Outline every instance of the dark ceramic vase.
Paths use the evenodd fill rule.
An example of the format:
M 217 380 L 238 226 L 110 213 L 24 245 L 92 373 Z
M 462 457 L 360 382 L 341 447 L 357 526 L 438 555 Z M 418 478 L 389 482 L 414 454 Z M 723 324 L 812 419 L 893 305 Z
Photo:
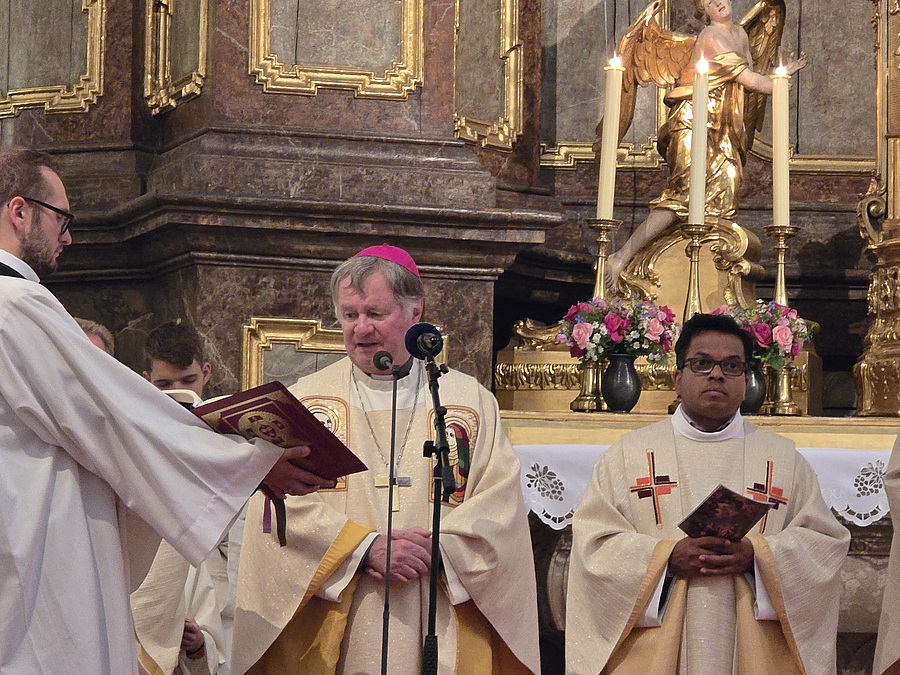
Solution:
M 637 402 L 640 396 L 641 388 L 640 380 L 634 364 L 636 356 L 627 354 L 611 354 L 607 356 L 608 364 L 601 377 L 601 393 L 608 410 L 612 412 L 630 412 Z
M 766 398 L 767 388 L 766 379 L 759 362 L 755 359 L 749 364 L 748 371 L 748 380 L 746 388 L 745 397 L 740 407 L 740 411 L 742 415 L 749 415 L 758 414 L 760 409 Z

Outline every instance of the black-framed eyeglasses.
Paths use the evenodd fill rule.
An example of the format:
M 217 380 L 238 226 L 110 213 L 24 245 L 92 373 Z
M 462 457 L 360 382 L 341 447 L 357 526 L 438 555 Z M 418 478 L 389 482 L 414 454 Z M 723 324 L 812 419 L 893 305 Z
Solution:
M 691 371 L 696 374 L 710 374 L 718 364 L 722 373 L 726 376 L 736 377 L 745 374 L 746 370 L 746 362 L 738 357 L 731 357 L 721 360 L 717 360 L 706 357 L 693 357 L 685 360 L 685 365 L 689 366 Z
M 49 210 L 55 213 L 63 218 L 60 228 L 60 236 L 66 233 L 76 218 L 72 213 L 68 212 L 38 199 L 27 197 L 23 197 L 23 200 L 36 204 Z

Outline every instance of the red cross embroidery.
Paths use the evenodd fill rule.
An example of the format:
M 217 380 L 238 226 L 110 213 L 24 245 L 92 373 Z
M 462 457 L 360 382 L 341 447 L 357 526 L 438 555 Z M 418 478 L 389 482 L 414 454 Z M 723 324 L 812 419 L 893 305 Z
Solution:
M 669 475 L 657 475 L 655 471 L 655 459 L 654 452 L 647 451 L 648 476 L 636 478 L 636 484 L 629 487 L 629 491 L 637 494 L 638 499 L 652 498 L 655 521 L 658 526 L 662 524 L 661 511 L 659 501 L 659 495 L 670 495 L 672 489 L 678 486 L 677 482 L 670 480 Z
M 766 471 L 766 479 L 765 483 L 754 482 L 752 486 L 746 488 L 752 499 L 759 502 L 763 502 L 771 504 L 773 509 L 777 509 L 782 505 L 786 505 L 790 499 L 784 497 L 783 489 L 772 485 L 774 470 L 774 461 L 768 459 Z M 764 531 L 767 518 L 767 514 L 761 519 L 759 530 L 761 534 Z

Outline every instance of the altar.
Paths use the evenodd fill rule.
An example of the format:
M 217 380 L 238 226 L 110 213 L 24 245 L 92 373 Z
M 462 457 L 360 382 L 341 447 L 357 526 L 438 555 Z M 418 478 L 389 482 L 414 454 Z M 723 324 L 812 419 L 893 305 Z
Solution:
M 894 441 L 900 428 L 900 420 L 881 418 L 849 418 L 752 416 L 748 421 L 791 438 L 817 473 L 825 501 L 852 533 L 850 551 L 842 571 L 843 584 L 838 644 L 839 661 L 843 672 L 851 672 L 850 664 L 870 663 L 877 629 L 892 533 L 892 529 L 883 479 Z M 571 516 L 585 490 L 597 458 L 624 433 L 660 420 L 663 415 L 641 414 L 528 412 L 505 410 L 500 412 L 507 432 L 521 462 L 521 485 L 531 524 L 538 580 L 539 609 L 543 639 L 560 647 L 565 626 L 565 591 L 571 539 Z

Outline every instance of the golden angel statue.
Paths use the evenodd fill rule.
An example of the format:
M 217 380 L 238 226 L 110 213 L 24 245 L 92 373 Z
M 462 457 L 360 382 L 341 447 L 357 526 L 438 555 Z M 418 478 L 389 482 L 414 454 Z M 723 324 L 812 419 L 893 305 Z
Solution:
M 697 15 L 708 23 L 696 37 L 663 30 L 655 19 L 661 8 L 660 0 L 655 0 L 639 14 L 619 44 L 618 50 L 625 68 L 618 139 L 623 137 L 633 118 L 637 88 L 653 82 L 660 87 L 670 87 L 664 100 L 669 110 L 666 121 L 659 130 L 657 148 L 668 164 L 669 178 L 663 194 L 649 204 L 650 213 L 619 250 L 607 260 L 607 277 L 614 284 L 631 260 L 643 247 L 688 215 L 689 173 L 692 114 L 692 84 L 697 63 L 702 56 L 709 64 L 709 78 L 706 207 L 707 220 L 732 219 L 737 207 L 737 193 L 741 182 L 743 165 L 756 131 L 761 128 L 765 110 L 765 96 L 772 92 L 772 81 L 768 74 L 776 65 L 785 19 L 785 0 L 760 0 L 738 25 L 733 22 L 731 0 L 698 0 Z M 791 75 L 806 65 L 806 56 L 801 53 L 799 59 L 789 58 L 782 64 Z M 594 147 L 599 150 L 599 138 Z

